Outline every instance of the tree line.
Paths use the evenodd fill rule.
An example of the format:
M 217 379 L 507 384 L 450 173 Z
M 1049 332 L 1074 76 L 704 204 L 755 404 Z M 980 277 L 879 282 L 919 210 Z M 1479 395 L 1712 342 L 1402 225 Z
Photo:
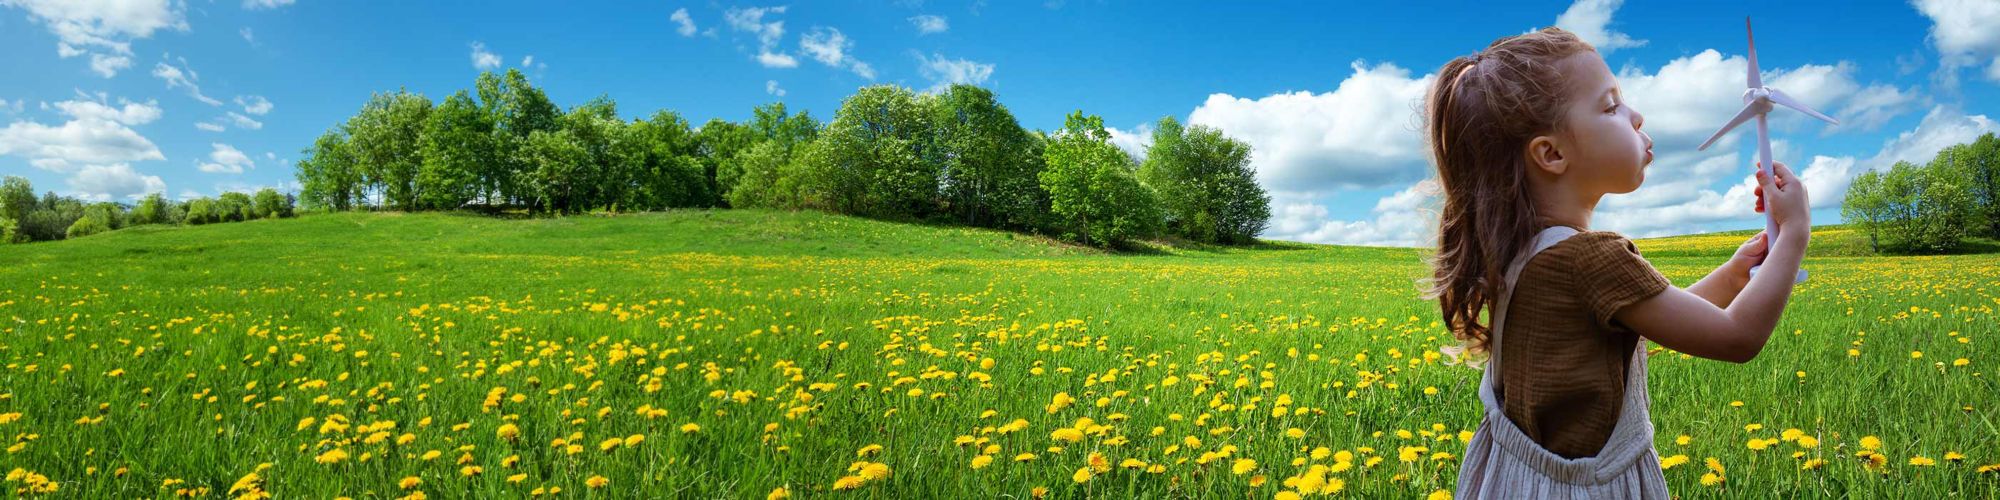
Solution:
M 205 224 L 294 216 L 296 198 L 271 188 L 263 188 L 254 193 L 226 192 L 215 198 L 202 197 L 183 201 L 168 200 L 161 193 L 153 193 L 130 205 L 117 202 L 89 202 L 75 197 L 59 196 L 51 190 L 37 198 L 31 183 L 23 177 L 8 176 L 0 180 L 0 243 L 19 243 L 75 238 L 133 226 L 153 224 Z
M 318 137 L 297 163 L 301 207 L 308 210 L 438 210 L 525 211 L 531 215 L 743 207 L 818 210 L 880 219 L 960 224 L 1050 235 L 1092 245 L 1121 246 L 1135 239 L 1168 236 L 1208 243 L 1248 244 L 1268 225 L 1270 196 L 1255 182 L 1248 145 L 1207 126 L 1185 126 L 1170 117 L 1159 121 L 1141 161 L 1113 145 L 1101 118 L 1076 111 L 1054 132 L 1026 130 L 988 88 L 958 84 L 933 94 L 890 85 L 864 86 L 845 99 L 829 123 L 776 103 L 756 107 L 744 123 L 713 119 L 696 128 L 672 110 L 629 121 L 620 118 L 613 100 L 601 96 L 563 111 L 517 70 L 479 74 L 471 90 L 460 90 L 436 105 L 426 96 L 401 90 L 374 94 L 357 113 Z
M 1854 178 L 1842 203 L 1842 217 L 1867 234 L 1872 249 L 1878 252 L 1921 253 L 1940 253 L 1958 250 L 1970 235 L 2000 239 L 2000 140 L 1990 131 L 1970 143 L 1954 145 L 1943 149 L 1930 161 L 1922 165 L 1900 160 L 1886 171 L 1868 171 Z

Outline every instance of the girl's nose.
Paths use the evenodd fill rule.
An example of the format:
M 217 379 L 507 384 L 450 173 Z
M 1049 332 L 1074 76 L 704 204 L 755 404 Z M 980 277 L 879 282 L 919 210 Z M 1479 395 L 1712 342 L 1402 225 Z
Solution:
M 1644 120 L 1643 114 L 1635 110 L 1632 112 L 1634 127 L 1635 129 L 1639 128 L 1643 126 Z

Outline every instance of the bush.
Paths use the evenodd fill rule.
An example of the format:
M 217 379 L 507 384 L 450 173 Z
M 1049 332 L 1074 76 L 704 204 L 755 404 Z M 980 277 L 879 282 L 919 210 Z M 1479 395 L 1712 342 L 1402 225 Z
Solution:
M 189 201 L 185 204 L 186 208 L 184 219 L 185 223 L 192 225 L 199 225 L 220 222 L 215 200 L 204 197 Z
M 289 197 L 271 188 L 262 188 L 253 196 L 253 217 L 262 219 L 269 218 L 291 217 L 293 208 Z
M 66 238 L 77 238 L 110 231 L 111 229 L 107 223 L 101 218 L 94 216 L 86 216 L 78 219 L 70 226 L 66 229 Z
M 226 192 L 221 194 L 215 206 L 219 222 L 233 222 L 249 220 L 255 217 L 252 199 L 246 194 L 238 192 Z
M 161 224 L 170 223 L 170 205 L 160 193 L 153 193 L 144 198 L 132 211 L 129 218 L 129 225 Z

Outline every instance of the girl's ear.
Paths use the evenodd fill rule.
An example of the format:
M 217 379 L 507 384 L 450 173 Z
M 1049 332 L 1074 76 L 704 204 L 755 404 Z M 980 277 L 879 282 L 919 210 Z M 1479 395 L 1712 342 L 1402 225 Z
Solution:
M 1525 153 L 1530 166 L 1553 175 L 1561 175 L 1566 172 L 1567 163 L 1560 146 L 1560 140 L 1553 136 L 1544 135 L 1535 137 L 1528 143 Z

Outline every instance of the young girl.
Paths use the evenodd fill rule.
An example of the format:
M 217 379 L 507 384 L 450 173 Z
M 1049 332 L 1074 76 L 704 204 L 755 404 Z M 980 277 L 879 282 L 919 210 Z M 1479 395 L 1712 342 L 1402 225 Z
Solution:
M 1773 252 L 1767 252 L 1767 235 L 1754 235 L 1722 266 L 1685 290 L 1673 286 L 1620 234 L 1588 230 L 1593 210 L 1604 195 L 1637 190 L 1653 155 L 1641 114 L 1627 105 L 1602 57 L 1568 31 L 1552 28 L 1497 40 L 1483 51 L 1445 63 L 1426 99 L 1427 134 L 1444 194 L 1430 295 L 1438 300 L 1446 323 L 1471 353 L 1488 355 L 1479 392 L 1486 414 L 1462 458 L 1458 497 L 1668 498 L 1647 407 L 1645 339 L 1696 357 L 1744 363 L 1758 355 L 1780 318 L 1809 239 L 1806 187 L 1781 163 L 1774 164 L 1774 179 L 1758 175 L 1758 212 L 1769 209 L 1779 224 Z

